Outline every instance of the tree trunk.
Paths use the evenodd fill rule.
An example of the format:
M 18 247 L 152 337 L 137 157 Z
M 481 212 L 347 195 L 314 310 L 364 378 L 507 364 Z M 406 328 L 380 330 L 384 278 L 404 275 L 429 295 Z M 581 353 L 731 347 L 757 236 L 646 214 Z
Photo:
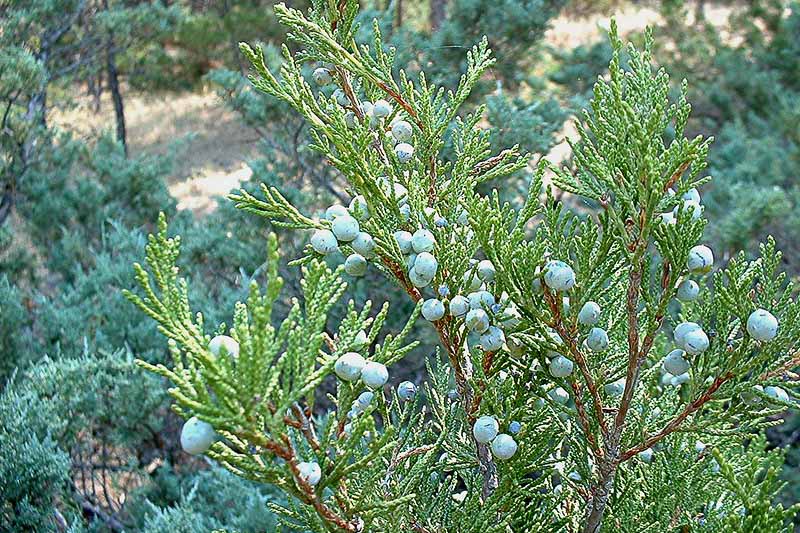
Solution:
M 118 72 L 116 65 L 114 43 L 112 36 L 109 35 L 106 52 L 106 67 L 108 78 L 108 85 L 112 98 L 116 120 L 116 139 L 122 144 L 125 156 L 128 157 L 128 151 L 126 129 L 123 99 L 120 88 Z M 109 11 L 108 0 L 103 0 L 104 10 Z
M 394 27 L 399 28 L 403 25 L 403 4 L 402 0 L 396 0 L 395 9 L 395 20 Z
M 582 533 L 597 533 L 601 531 L 602 522 L 609 498 L 613 488 L 619 460 L 619 443 L 621 431 L 613 428 L 609 437 L 604 446 L 604 456 L 599 464 L 599 479 L 591 486 L 591 498 L 586 511 L 586 518 Z
M 430 0 L 430 11 L 429 20 L 431 31 L 435 31 L 440 28 L 445 18 L 447 4 L 447 0 Z

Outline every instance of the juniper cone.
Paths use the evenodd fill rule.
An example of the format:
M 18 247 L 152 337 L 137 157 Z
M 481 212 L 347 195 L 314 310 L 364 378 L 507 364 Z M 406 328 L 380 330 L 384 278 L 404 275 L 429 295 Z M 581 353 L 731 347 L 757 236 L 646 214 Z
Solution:
M 207 332 L 228 329 L 205 323 L 186 296 L 191 293 L 178 273 L 179 239 L 169 236 L 164 216 L 147 246 L 147 267 L 135 266 L 140 290 L 126 295 L 157 323 L 168 338 L 174 365 L 138 364 L 170 381 L 176 410 L 185 419 L 199 415 L 220 437 L 206 453 L 212 459 L 246 479 L 275 485 L 293 499 L 288 507 L 270 505 L 286 523 L 310 531 L 783 531 L 797 510 L 770 503 L 780 487 L 781 450 L 766 451 L 764 429 L 770 419 L 795 402 L 800 307 L 791 284 L 778 272 L 781 256 L 771 238 L 749 260 L 743 253 L 714 266 L 712 250 L 701 244 L 706 219 L 679 212 L 672 224 L 661 220 L 709 180 L 704 173 L 710 139 L 685 137 L 690 108 L 685 82 L 674 92 L 666 71 L 653 69 L 651 32 L 645 33 L 643 49 L 623 45 L 612 22 L 610 73 L 598 81 L 573 143 L 573 167 L 560 167 L 513 147 L 492 153 L 481 108 L 463 109 L 468 95 L 494 64 L 485 38 L 467 52 L 464 76 L 448 91 L 424 76 L 407 76 L 394 51 L 383 43 L 377 21 L 369 45 L 356 45 L 358 1 L 314 2 L 308 14 L 279 4 L 274 8 L 292 43 L 278 73 L 267 68 L 262 48 L 240 45 L 253 68 L 253 87 L 293 107 L 309 123 L 314 150 L 341 174 L 352 196 L 364 196 L 370 216 L 359 221 L 345 213 L 332 220 L 313 218 L 295 208 L 276 187 L 263 186 L 259 194 L 242 190 L 230 198 L 241 209 L 312 241 L 291 264 L 303 269 L 302 294 L 283 317 L 272 316 L 281 291 L 277 237 L 269 237 L 263 278 L 252 281 L 246 300 L 233 308 L 232 334 L 239 342 L 238 358 L 212 356 Z M 347 280 L 336 249 L 348 254 L 361 231 L 373 236 L 374 254 L 368 264 L 403 289 L 415 305 L 407 324 L 397 331 L 380 332 L 390 311 L 388 305 L 340 303 Z M 421 339 L 409 339 L 424 300 L 446 285 L 449 314 L 419 325 L 435 335 L 422 401 L 395 401 L 396 370 Z M 667 389 L 659 385 L 663 353 L 685 348 L 691 369 Z M 510 325 L 491 309 L 470 309 L 466 295 L 481 290 L 514 307 L 519 315 Z M 500 201 L 502 178 L 528 173 L 528 191 L 517 209 Z M 587 200 L 598 211 L 578 217 L 555 199 L 554 188 Z M 687 275 L 704 287 L 704 298 L 672 306 Z M 554 351 L 574 363 L 573 372 L 556 378 L 548 372 L 548 359 Z M 329 69 L 333 81 L 324 87 L 309 79 L 305 64 Z M 414 127 L 386 135 L 397 115 Z M 514 436 L 499 433 L 514 420 L 525 429 Z M 332 390 L 326 413 L 318 401 L 321 389 Z M 376 123 L 365 102 L 382 100 Z M 580 316 L 564 314 L 564 296 L 580 311 Z M 428 248 L 407 268 L 407 253 Z M 754 309 L 769 310 L 746 328 Z M 692 453 L 697 439 L 708 445 L 702 454 Z M 413 246 L 413 233 L 431 232 Z M 459 223 L 432 224 L 436 216 Z M 447 159 L 445 145 L 458 147 Z

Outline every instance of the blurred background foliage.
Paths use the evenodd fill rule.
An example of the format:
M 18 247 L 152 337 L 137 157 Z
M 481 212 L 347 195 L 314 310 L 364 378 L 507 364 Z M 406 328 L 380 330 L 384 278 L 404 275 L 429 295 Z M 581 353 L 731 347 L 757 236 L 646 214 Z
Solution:
M 181 422 L 169 411 L 163 383 L 134 367 L 135 356 L 155 363 L 166 359 L 164 338 L 119 293 L 133 284 L 132 263 L 142 257 L 145 238 L 160 211 L 166 212 L 175 231 L 183 236 L 183 273 L 193 280 L 193 301 L 211 327 L 230 321 L 233 302 L 243 298 L 250 279 L 263 273 L 265 238 L 270 228 L 200 188 L 189 191 L 209 198 L 210 207 L 190 210 L 176 184 L 199 177 L 184 164 L 205 156 L 194 140 L 224 126 L 209 119 L 187 132 L 146 103 L 206 94 L 214 113 L 224 113 L 247 147 L 225 145 L 222 133 L 211 140 L 234 161 L 247 164 L 240 185 L 253 190 L 262 182 L 280 187 L 292 202 L 317 215 L 332 203 L 350 200 L 341 178 L 310 151 L 303 122 L 284 105 L 254 92 L 246 82 L 237 42 L 260 42 L 275 67 L 284 37 L 272 14 L 272 2 L 259 0 L 178 0 L 158 2 L 127 0 L 6 0 L 0 3 L 0 151 L 0 531 L 273 531 L 279 528 L 264 502 L 280 496 L 181 452 L 176 441 Z M 482 82 L 470 105 L 486 104 L 482 126 L 491 129 L 495 149 L 514 145 L 557 161 L 568 155 L 562 140 L 571 133 L 573 116 L 587 102 L 595 79 L 603 75 L 611 52 L 602 30 L 614 12 L 635 41 L 646 23 L 656 26 L 657 60 L 677 78 L 687 77 L 694 111 L 688 131 L 715 136 L 708 172 L 715 178 L 702 192 L 710 224 L 706 234 L 723 257 L 742 247 L 752 253 L 767 234 L 775 235 L 792 277 L 800 271 L 800 3 L 785 0 L 664 2 L 533 0 L 366 0 L 359 40 L 370 41 L 374 17 L 412 78 L 422 69 L 436 82 L 452 88 L 464 67 L 465 51 L 486 34 L 499 61 Z M 794 416 L 770 433 L 770 446 L 788 447 L 785 500 L 800 501 L 800 421 Z M 389 289 L 370 298 L 395 302 L 394 329 L 404 322 L 409 304 Z M 401 377 L 421 381 L 427 352 L 410 357 Z M 281 250 L 289 259 L 305 244 L 296 233 L 279 234 Z M 523 172 L 502 188 L 505 199 L 514 202 L 527 177 Z M 298 292 L 297 271 L 282 266 L 287 298 Z M 371 280 L 351 280 L 350 297 L 363 302 Z M 432 332 L 421 324 L 414 333 L 433 345 Z M 77 119 L 92 116 L 89 128 Z M 153 141 L 145 136 L 166 130 Z

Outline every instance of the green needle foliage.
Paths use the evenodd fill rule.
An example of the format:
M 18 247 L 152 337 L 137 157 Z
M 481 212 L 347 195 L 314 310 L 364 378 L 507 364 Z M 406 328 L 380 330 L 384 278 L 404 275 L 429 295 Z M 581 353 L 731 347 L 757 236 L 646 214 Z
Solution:
M 583 113 L 571 168 L 556 168 L 542 159 L 535 166 L 520 209 L 476 188 L 528 168 L 530 157 L 514 147 L 492 154 L 489 133 L 479 127 L 485 109 L 460 117 L 458 109 L 494 62 L 484 41 L 467 54 L 466 71 L 453 92 L 430 84 L 422 73 L 414 82 L 394 65 L 394 50 L 383 45 L 377 26 L 372 46 L 355 44 L 357 1 L 315 1 L 308 14 L 279 4 L 274 11 L 299 51 L 285 49 L 281 71 L 271 72 L 260 49 L 240 45 L 254 69 L 253 86 L 296 109 L 310 124 L 313 148 L 347 180 L 355 206 L 334 206 L 323 220 L 304 215 L 274 187 L 264 187 L 262 198 L 245 191 L 231 196 L 237 207 L 286 228 L 314 231 L 311 242 L 294 262 L 303 270 L 302 294 L 281 320 L 271 314 L 281 289 L 276 238 L 269 237 L 264 290 L 253 280 L 248 300 L 235 306 L 233 328 L 211 327 L 190 307 L 188 285 L 177 269 L 180 239 L 168 236 L 164 216 L 147 247 L 147 268 L 136 265 L 140 292 L 125 295 L 153 319 L 169 341 L 173 366 L 139 364 L 170 380 L 177 413 L 209 423 L 214 435 L 200 448 L 184 445 L 192 453 L 204 453 L 240 477 L 277 486 L 291 497 L 287 507 L 272 505 L 286 527 L 317 531 L 786 531 L 797 509 L 773 506 L 781 451 L 765 452 L 764 431 L 781 411 L 794 404 L 800 319 L 792 285 L 777 271 L 781 255 L 769 239 L 755 261 L 738 255 L 712 273 L 714 260 L 699 248 L 705 224 L 697 188 L 711 139 L 683 137 L 691 107 L 684 91 L 672 102 L 668 73 L 652 68 L 652 36 L 648 31 L 643 49 L 627 46 L 627 67 L 619 62 L 623 46 L 612 24 L 610 77 L 596 81 L 591 107 Z M 350 303 L 341 317 L 331 312 L 346 287 L 342 270 L 358 277 L 363 260 L 400 286 L 417 305 L 406 326 L 396 335 L 379 335 L 390 309 Z M 385 388 L 389 377 L 373 370 L 397 364 L 417 343 L 404 340 L 420 314 L 431 322 L 441 341 L 420 391 Z M 553 198 L 553 186 L 596 203 L 598 210 L 575 215 Z M 318 90 L 303 75 L 304 62 L 325 70 Z M 455 155 L 446 162 L 438 158 L 446 135 L 452 135 Z M 345 265 L 332 271 L 321 258 L 347 254 Z M 207 331 L 231 335 L 223 349 Z M 753 314 L 758 308 L 770 312 L 778 326 Z M 323 398 L 321 388 L 335 379 L 335 393 Z M 343 362 L 359 360 L 355 373 L 348 374 Z M 411 133 L 395 130 L 405 120 Z M 677 359 L 664 356 L 678 346 Z

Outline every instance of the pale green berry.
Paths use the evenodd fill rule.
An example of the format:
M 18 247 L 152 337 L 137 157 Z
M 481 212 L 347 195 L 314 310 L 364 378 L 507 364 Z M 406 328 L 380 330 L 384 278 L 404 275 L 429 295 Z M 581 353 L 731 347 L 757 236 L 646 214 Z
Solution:
M 449 307 L 449 311 L 452 316 L 457 317 L 464 315 L 469 311 L 470 307 L 468 299 L 460 295 L 456 295 L 450 300 Z
M 552 376 L 558 378 L 563 378 L 570 375 L 573 371 L 574 364 L 571 360 L 559 354 L 552 358 L 549 364 L 549 370 Z
M 544 278 L 545 284 L 550 288 L 557 291 L 569 291 L 575 284 L 575 274 L 572 268 L 562 261 L 550 261 L 546 267 Z
M 320 86 L 324 86 L 330 84 L 332 81 L 332 77 L 330 72 L 327 68 L 321 67 L 314 70 L 312 77 L 315 83 Z
M 502 329 L 495 326 L 490 326 L 480 337 L 480 342 L 484 351 L 496 351 L 502 348 L 503 344 L 505 341 L 505 335 Z
M 355 352 L 347 352 L 338 358 L 334 366 L 334 371 L 339 378 L 345 381 L 354 381 L 358 379 L 366 363 L 363 357 L 359 354 Z
M 677 298 L 682 301 L 687 302 L 695 300 L 698 296 L 700 291 L 700 287 L 695 281 L 691 280 L 685 280 L 681 282 L 677 289 Z
M 366 273 L 368 264 L 366 259 L 361 255 L 357 253 L 352 253 L 346 259 L 344 265 L 345 272 L 350 275 L 356 277 L 364 276 Z
M 778 330 L 778 321 L 769 311 L 762 309 L 758 309 L 750 314 L 747 321 L 747 330 L 750 336 L 755 340 L 765 342 L 770 341 L 776 337 Z
M 475 441 L 482 444 L 488 443 L 496 437 L 499 431 L 499 425 L 497 420 L 492 416 L 485 415 L 478 418 L 473 425 L 472 431 Z
M 356 237 L 350 244 L 354 251 L 368 259 L 374 257 L 375 254 L 376 244 L 370 234 L 362 231 L 357 234 Z
M 664 359 L 662 363 L 664 370 L 676 376 L 686 373 L 689 369 L 690 365 L 684 358 L 685 352 L 680 349 L 670 351 Z
M 365 330 L 360 330 L 356 335 L 352 343 L 353 349 L 359 350 L 365 347 L 369 344 L 369 339 L 367 334 Z
M 239 346 L 238 342 L 229 336 L 225 335 L 218 335 L 211 339 L 209 346 L 209 350 L 213 355 L 218 356 L 224 353 L 233 357 L 238 357 L 239 353 Z
M 578 315 L 578 322 L 583 325 L 593 325 L 598 322 L 601 314 L 601 309 L 599 305 L 592 301 L 587 301 L 582 307 Z
M 400 120 L 392 124 L 391 131 L 392 135 L 396 141 L 401 142 L 407 142 L 411 140 L 413 136 L 413 130 L 412 125 L 408 122 L 404 120 Z
M 212 426 L 208 423 L 199 419 L 195 415 L 188 420 L 184 424 L 181 431 L 180 440 L 181 446 L 184 451 L 192 455 L 198 455 L 206 452 L 217 439 L 217 435 Z
M 445 308 L 443 303 L 438 299 L 432 298 L 425 301 L 422 306 L 421 313 L 425 319 L 432 322 L 440 320 L 445 315 Z
M 299 477 L 306 483 L 311 486 L 316 486 L 321 479 L 322 472 L 320 466 L 315 462 L 300 462 L 297 466 Z
M 498 434 L 491 444 L 491 451 L 496 458 L 500 460 L 507 460 L 514 456 L 517 451 L 518 446 L 513 437 L 507 434 Z
M 317 253 L 325 255 L 330 254 L 338 250 L 338 242 L 332 231 L 325 229 L 319 229 L 314 232 L 310 241 L 312 247 Z
M 400 143 L 395 146 L 394 151 L 396 156 L 400 163 L 405 163 L 409 162 L 412 158 L 414 154 L 414 147 L 407 143 Z
M 477 273 L 480 278 L 485 282 L 491 282 L 495 279 L 496 272 L 495 268 L 491 261 L 487 259 L 483 259 L 478 264 Z
M 363 221 L 369 219 L 370 214 L 368 208 L 366 198 L 362 195 L 358 195 L 352 199 L 349 205 L 348 209 L 351 215 L 358 220 Z
M 713 251 L 708 247 L 704 245 L 699 245 L 692 248 L 688 254 L 687 265 L 688 269 L 693 272 L 704 273 L 710 271 L 714 263 Z
M 436 243 L 434 235 L 429 231 L 425 229 L 419 229 L 412 235 L 412 248 L 417 253 L 428 252 L 432 252 Z
M 607 333 L 603 328 L 593 327 L 590 331 L 586 341 L 588 347 L 594 351 L 603 351 L 609 347 L 609 338 Z
M 367 362 L 361 371 L 361 380 L 367 386 L 373 389 L 381 388 L 388 380 L 388 370 L 385 365 L 377 362 Z

